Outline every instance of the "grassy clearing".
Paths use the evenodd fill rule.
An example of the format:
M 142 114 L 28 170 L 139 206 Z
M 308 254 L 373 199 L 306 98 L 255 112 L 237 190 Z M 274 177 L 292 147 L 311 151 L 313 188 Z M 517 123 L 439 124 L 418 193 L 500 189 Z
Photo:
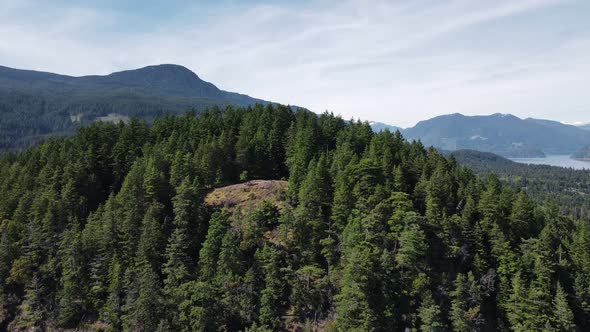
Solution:
M 232 213 L 239 207 L 241 214 L 245 215 L 259 207 L 265 201 L 269 201 L 275 204 L 280 210 L 284 209 L 287 205 L 285 198 L 288 185 L 288 181 L 274 180 L 254 180 L 246 182 L 227 186 L 214 189 L 213 191 L 206 196 L 205 201 L 206 205 L 216 208 L 225 208 Z

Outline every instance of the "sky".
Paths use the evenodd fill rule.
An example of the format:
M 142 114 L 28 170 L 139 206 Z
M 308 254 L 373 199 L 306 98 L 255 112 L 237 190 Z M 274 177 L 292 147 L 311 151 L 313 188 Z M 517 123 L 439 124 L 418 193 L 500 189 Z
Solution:
M 104 74 L 161 63 L 173 63 L 183 65 L 220 88 L 286 104 L 302 106 L 319 113 L 327 110 L 348 118 L 378 121 L 404 127 L 438 115 L 458 112 L 469 115 L 509 113 L 522 117 L 544 118 L 570 123 L 590 123 L 590 0 L 432 0 L 382 1 L 376 0 L 222 1 L 132 1 L 0 0 L 0 65 L 72 75 Z

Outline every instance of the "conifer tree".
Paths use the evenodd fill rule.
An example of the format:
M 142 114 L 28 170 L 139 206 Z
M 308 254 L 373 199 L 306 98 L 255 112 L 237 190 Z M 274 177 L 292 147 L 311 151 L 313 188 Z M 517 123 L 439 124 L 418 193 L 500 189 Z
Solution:
M 264 285 L 260 295 L 259 323 L 264 326 L 274 330 L 280 329 L 281 323 L 281 316 L 285 303 L 285 298 L 286 287 L 283 274 L 281 270 L 283 264 L 278 250 L 266 244 L 257 254 L 257 258 L 261 265 L 264 277 Z
M 344 330 L 370 331 L 378 328 L 380 317 L 380 311 L 376 305 L 381 303 L 380 298 L 381 297 L 378 280 L 376 273 L 377 258 L 370 245 L 366 244 L 362 244 L 357 247 L 350 248 L 347 252 L 346 264 L 343 271 L 342 288 L 340 293 L 336 297 L 336 318 L 338 328 Z
M 129 329 L 137 331 L 156 331 L 163 316 L 161 298 L 160 292 L 161 288 L 157 275 L 150 265 L 143 265 L 139 273 L 139 290 L 138 297 L 134 303 L 132 310 L 126 321 L 126 325 Z
M 179 291 L 182 300 L 178 305 L 180 331 L 208 331 L 215 330 L 218 325 L 218 317 L 219 311 L 217 301 L 217 294 L 216 289 L 206 282 L 191 281 L 181 285 Z
M 520 273 L 517 273 L 512 279 L 511 283 L 512 287 L 508 302 L 505 304 L 506 310 L 506 315 L 510 324 L 510 327 L 515 330 L 525 330 L 528 326 L 526 314 L 527 308 L 527 290 Z
M 212 281 L 216 274 L 218 260 L 223 238 L 227 230 L 229 221 L 227 214 L 221 212 L 217 212 L 212 215 L 207 236 L 199 253 L 199 278 L 204 281 Z
M 574 317 L 573 313 L 570 308 L 567 299 L 567 294 L 563 289 L 560 283 L 558 281 L 555 295 L 553 299 L 553 325 L 557 330 L 562 331 L 576 331 L 576 326 L 574 322 Z
M 418 316 L 420 320 L 420 330 L 430 332 L 443 331 L 445 327 L 442 322 L 442 313 L 440 307 L 434 302 L 431 291 L 426 291 L 422 296 L 422 300 L 419 308 L 418 309 Z

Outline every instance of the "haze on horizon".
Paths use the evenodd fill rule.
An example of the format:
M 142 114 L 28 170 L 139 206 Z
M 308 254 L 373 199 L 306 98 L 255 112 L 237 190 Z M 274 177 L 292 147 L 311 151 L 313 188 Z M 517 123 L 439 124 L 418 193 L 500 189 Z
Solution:
M 378 121 L 406 127 L 433 116 L 458 112 L 468 115 L 499 113 L 509 113 L 522 117 L 546 118 L 571 123 L 590 122 L 590 94 L 586 91 L 590 83 L 590 2 L 581 0 L 417 1 L 252 1 L 197 2 L 176 0 L 167 2 L 145 1 L 100 1 L 80 3 L 70 1 L 0 0 L 0 65 L 75 75 L 102 74 L 160 63 L 174 63 L 188 67 L 201 77 L 223 89 L 247 94 L 257 98 L 304 106 L 316 112 L 328 110 L 348 118 L 352 117 Z

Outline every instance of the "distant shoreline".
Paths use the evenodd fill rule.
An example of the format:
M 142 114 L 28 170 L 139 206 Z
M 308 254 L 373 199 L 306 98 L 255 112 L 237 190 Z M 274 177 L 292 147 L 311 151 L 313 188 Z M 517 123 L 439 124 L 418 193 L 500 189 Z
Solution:
M 549 154 L 544 158 L 507 158 L 510 160 L 519 163 L 523 164 L 542 165 L 554 166 L 559 167 L 570 168 L 580 170 L 590 170 L 590 160 L 582 160 L 574 158 L 572 155 L 566 154 Z

